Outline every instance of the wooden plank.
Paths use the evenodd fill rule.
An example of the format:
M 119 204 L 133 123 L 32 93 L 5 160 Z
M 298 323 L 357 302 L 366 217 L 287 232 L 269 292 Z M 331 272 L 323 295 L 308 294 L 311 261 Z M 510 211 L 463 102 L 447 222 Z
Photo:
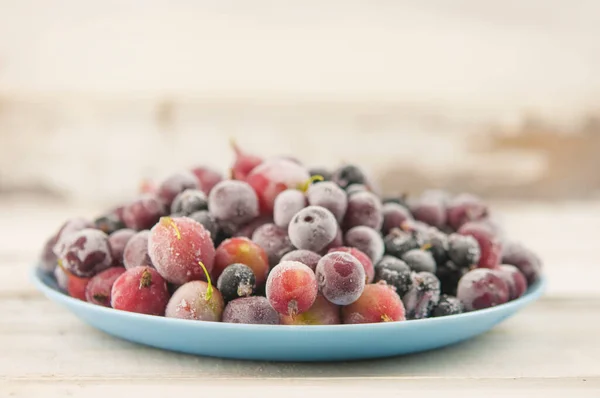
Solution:
M 414 377 L 427 378 L 523 378 L 600 377 L 600 347 L 597 343 L 597 337 L 600 333 L 600 322 L 594 315 L 600 311 L 600 300 L 574 300 L 546 299 L 533 305 L 486 334 L 466 342 L 439 350 L 401 357 L 377 360 L 342 363 L 277 363 L 227 360 L 186 355 L 144 347 L 112 337 L 85 325 L 64 309 L 45 300 L 31 299 L 0 299 L 0 351 L 5 360 L 0 362 L 0 372 L 6 379 L 57 380 L 104 380 L 169 378 L 198 380 L 222 378 L 287 378 L 294 377 L 333 378 L 379 377 L 399 379 Z

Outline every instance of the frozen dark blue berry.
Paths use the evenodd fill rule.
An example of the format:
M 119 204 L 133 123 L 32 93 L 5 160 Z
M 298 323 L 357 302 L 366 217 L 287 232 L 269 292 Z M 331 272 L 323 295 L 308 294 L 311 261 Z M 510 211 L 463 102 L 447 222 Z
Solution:
M 426 272 L 420 272 L 411 274 L 412 284 L 408 291 L 403 295 L 402 300 L 405 306 L 407 319 L 419 319 L 426 318 L 434 307 L 438 304 L 440 296 L 440 282 L 434 274 Z
M 408 291 L 412 284 L 411 273 L 410 267 L 403 261 L 393 256 L 386 255 L 375 265 L 375 282 L 384 281 L 389 285 L 393 286 L 396 290 L 396 292 L 401 298 Z
M 437 267 L 436 275 L 440 281 L 441 285 L 441 293 L 451 295 L 456 295 L 458 283 L 461 277 L 466 274 L 470 269 L 459 267 L 451 261 L 447 261 L 446 263 Z
M 431 312 L 431 317 L 439 317 L 458 314 L 462 313 L 464 311 L 464 307 L 461 301 L 456 297 L 443 294 L 440 299 L 437 305 Z
M 206 195 L 203 191 L 195 189 L 186 189 L 186 190 L 178 194 L 173 201 L 171 205 L 171 213 L 177 213 L 186 216 L 198 211 L 207 210 L 208 208 L 208 200 Z
M 349 196 L 353 195 L 353 194 L 365 191 L 369 191 L 368 187 L 366 185 L 362 184 L 350 184 L 346 189 L 346 194 Z
M 324 168 L 320 167 L 315 167 L 317 168 L 313 168 L 309 169 L 310 177 L 319 176 L 323 178 L 323 180 L 315 180 L 314 179 L 313 184 L 319 183 L 322 181 L 330 181 L 332 177 L 332 173 L 328 170 Z
M 418 272 L 426 272 L 435 273 L 436 269 L 436 263 L 431 253 L 427 251 L 419 249 L 413 249 L 403 254 L 402 259 L 413 271 Z
M 411 233 L 405 232 L 399 229 L 392 229 L 388 235 L 384 238 L 385 252 L 387 254 L 400 258 L 408 251 L 414 249 L 419 248 L 420 245 L 415 236 L 415 234 Z
M 102 216 L 94 220 L 93 224 L 95 228 L 100 230 L 109 235 L 117 231 L 126 227 L 123 221 L 116 216 L 118 215 L 112 214 L 107 214 L 109 215 Z
M 254 273 L 251 268 L 244 264 L 236 263 L 228 266 L 222 272 L 217 281 L 217 287 L 226 302 L 242 297 L 247 297 L 252 295 L 255 291 L 256 285 L 256 281 Z
M 422 248 L 431 253 L 437 265 L 444 265 L 448 260 L 448 250 L 449 246 L 448 239 L 448 235 L 433 227 L 432 227 L 420 233 L 418 238 Z
M 211 234 L 211 238 L 215 241 L 219 234 L 220 230 L 219 225 L 216 219 L 206 210 L 203 210 L 191 213 L 188 217 L 194 220 L 203 225 L 206 230 Z
M 448 241 L 448 255 L 451 261 L 459 267 L 464 268 L 468 268 L 479 263 L 481 253 L 479 245 L 476 239 L 470 235 L 450 234 Z
M 332 180 L 337 183 L 340 187 L 344 189 L 353 184 L 365 184 L 366 178 L 364 172 L 358 167 L 354 165 L 346 165 L 336 170 L 336 171 L 332 177 Z

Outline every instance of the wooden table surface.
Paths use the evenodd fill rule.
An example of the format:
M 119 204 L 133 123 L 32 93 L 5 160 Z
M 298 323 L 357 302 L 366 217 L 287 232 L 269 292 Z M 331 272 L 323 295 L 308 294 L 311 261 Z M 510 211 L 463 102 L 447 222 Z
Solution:
M 339 397 L 362 396 L 372 391 L 408 393 L 415 397 L 445 396 L 478 397 L 530 396 L 535 397 L 600 397 L 600 252 L 597 241 L 600 236 L 600 204 L 586 203 L 541 204 L 503 203 L 496 206 L 510 235 L 525 242 L 540 253 L 545 262 L 545 274 L 549 278 L 548 291 L 542 299 L 488 333 L 466 342 L 439 350 L 396 358 L 342 363 L 279 363 L 238 361 L 199 357 L 163 351 L 134 344 L 109 336 L 86 325 L 65 309 L 49 301 L 34 289 L 29 279 L 29 272 L 44 239 L 69 215 L 95 215 L 93 210 L 30 200 L 2 199 L 0 206 L 0 397 L 67 396 L 103 397 L 137 393 L 144 397 L 156 397 L 179 393 L 214 394 L 218 396 L 272 396 L 298 397 L 317 392 L 340 393 Z

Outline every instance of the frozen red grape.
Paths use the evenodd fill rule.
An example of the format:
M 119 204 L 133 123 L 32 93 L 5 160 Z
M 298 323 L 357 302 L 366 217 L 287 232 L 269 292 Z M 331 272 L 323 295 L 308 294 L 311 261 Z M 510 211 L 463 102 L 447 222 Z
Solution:
M 137 234 L 135 230 L 125 228 L 114 232 L 108 236 L 108 242 L 111 249 L 112 256 L 113 260 L 113 266 L 117 267 L 120 266 L 124 266 L 124 254 L 125 248 L 130 239 Z
M 478 264 L 481 256 L 481 252 L 478 241 L 474 237 L 469 235 L 451 234 L 448 239 L 448 256 L 451 261 L 458 266 L 464 268 L 470 268 Z
M 358 300 L 342 308 L 342 318 L 344 324 L 377 323 L 401 321 L 405 321 L 405 310 L 402 302 L 400 298 L 392 287 L 384 283 L 371 284 L 366 285 L 362 294 Z
M 258 200 L 257 196 L 252 187 L 243 181 L 225 180 L 214 186 L 208 197 L 208 205 L 210 213 L 220 222 L 225 222 L 237 225 L 241 225 L 248 222 L 257 217 L 259 213 Z
M 148 242 L 148 252 L 154 266 L 161 276 L 169 282 L 180 285 L 193 280 L 200 280 L 206 277 L 200 262 L 210 273 L 213 267 L 215 251 L 210 234 L 201 224 L 187 217 L 176 218 L 164 217 L 151 230 Z
M 360 262 L 364 269 L 365 273 L 365 283 L 367 284 L 373 282 L 375 273 L 373 263 L 369 257 L 365 253 L 358 249 L 354 247 L 339 247 L 337 248 L 332 248 L 328 253 L 339 252 L 344 252 L 350 254 L 356 258 Z
M 284 325 L 328 325 L 341 324 L 341 311 L 340 307 L 330 302 L 322 295 L 318 294 L 312 306 L 306 311 L 300 314 L 294 315 L 280 315 L 280 323 Z
M 206 195 L 203 191 L 196 189 L 186 189 L 177 195 L 171 203 L 171 214 L 178 214 L 182 216 L 188 216 L 195 212 L 209 209 L 208 208 L 208 200 Z
M 123 221 L 127 227 L 136 230 L 140 230 L 149 229 L 157 223 L 161 216 L 166 215 L 166 209 L 164 205 L 157 196 L 150 194 L 146 194 L 141 197 L 126 205 L 123 210 Z
M 274 224 L 264 224 L 255 230 L 252 236 L 252 241 L 264 249 L 268 257 L 270 266 L 273 267 L 277 265 L 285 254 L 293 250 L 294 248 L 287 233 L 286 229 L 278 227 Z
M 245 180 L 252 170 L 262 163 L 263 159 L 257 156 L 248 153 L 241 150 L 235 141 L 231 140 L 231 146 L 235 153 L 236 158 L 234 163 L 231 169 L 232 178 L 238 180 Z
M 444 201 L 442 198 L 436 195 L 427 195 L 425 194 L 410 204 L 410 209 L 413 217 L 417 220 L 438 228 L 443 228 L 446 224 L 446 209 Z
M 259 199 L 261 212 L 264 214 L 272 214 L 275 200 L 279 193 L 289 188 L 299 188 L 309 180 L 310 176 L 306 168 L 296 163 L 285 159 L 279 158 L 265 161 L 251 171 L 246 180 L 255 191 Z
M 271 306 L 266 297 L 258 296 L 253 296 L 251 297 L 245 297 L 236 299 L 231 301 L 227 304 L 223 313 L 222 320 L 225 323 L 256 324 L 276 325 L 280 323 L 279 314 Z
M 356 226 L 347 231 L 344 238 L 346 245 L 354 247 L 366 254 L 371 260 L 374 263 L 378 262 L 383 256 L 385 249 L 383 239 L 379 233 L 370 227 L 362 226 Z
M 109 242 L 108 237 L 104 232 L 94 229 L 83 229 L 83 230 L 73 233 L 62 239 L 63 245 L 62 251 L 58 258 L 59 263 L 64 267 L 67 272 L 76 276 L 88 278 L 105 269 L 111 266 L 113 259 Z
M 223 180 L 222 174 L 209 167 L 203 166 L 199 166 L 191 169 L 191 171 L 199 181 L 199 185 L 204 193 L 208 195 L 214 186 L 218 183 Z
M 430 252 L 424 250 L 418 249 L 413 249 L 403 254 L 402 259 L 414 272 L 426 272 L 435 273 L 437 268 L 435 260 Z
M 250 296 L 255 293 L 256 285 L 256 278 L 252 269 L 244 264 L 236 263 L 227 266 L 218 278 L 217 285 L 218 290 L 220 291 L 225 301 L 230 301 L 242 297 Z
M 173 294 L 167 304 L 165 312 L 165 317 L 193 320 L 215 322 L 220 322 L 225 304 L 221 293 L 206 282 L 195 280 L 181 285 Z
M 478 268 L 468 272 L 460 279 L 457 290 L 457 296 L 464 305 L 467 311 L 477 310 L 491 307 L 502 304 L 507 302 L 509 298 L 509 288 L 505 281 L 496 274 L 494 270 L 482 268 Z
M 470 221 L 475 221 L 483 219 L 488 216 L 488 209 L 481 199 L 471 194 L 459 194 L 448 203 L 447 212 L 447 221 L 450 227 L 457 230 L 464 224 Z
M 462 303 L 458 298 L 444 294 L 440 298 L 438 303 L 431 312 L 431 317 L 439 317 L 459 314 L 464 311 L 464 307 Z
M 380 230 L 383 223 L 382 205 L 380 200 L 375 194 L 365 191 L 353 194 L 348 199 L 348 204 L 343 223 L 346 230 L 358 226 L 362 225 L 370 227 L 376 230 Z
M 154 267 L 151 259 L 148 253 L 148 242 L 150 231 L 144 230 L 145 231 L 140 231 L 130 238 L 125 247 L 123 253 L 123 265 L 128 269 L 139 266 L 149 266 Z
M 163 316 L 169 299 L 169 294 L 166 281 L 155 269 L 141 266 L 129 269 L 118 277 L 114 283 L 111 292 L 111 304 L 112 308 L 125 311 L 151 315 Z
M 514 266 L 505 264 L 499 266 L 495 271 L 506 283 L 509 289 L 509 300 L 513 300 L 519 298 L 526 292 L 527 288 L 527 281 L 525 277 L 518 268 Z
M 308 204 L 312 206 L 320 206 L 329 210 L 335 217 L 338 222 L 342 222 L 348 205 L 348 200 L 346 192 L 333 182 L 323 182 L 318 184 L 314 184 L 309 187 L 307 194 Z
M 408 291 L 403 295 L 402 299 L 406 312 L 406 319 L 419 319 L 426 318 L 434 307 L 438 304 L 440 296 L 441 290 L 440 282 L 434 274 L 426 272 L 411 273 L 412 284 Z
M 396 293 L 401 297 L 412 287 L 411 268 L 403 261 L 393 256 L 385 255 L 375 267 L 375 281 L 378 282 L 383 281 L 395 288 Z
M 409 210 L 405 207 L 397 203 L 390 202 L 382 204 L 382 208 L 383 219 L 382 230 L 383 234 L 387 235 L 391 230 L 393 228 L 401 228 L 401 227 L 405 221 L 413 219 L 413 217 Z
M 358 299 L 364 290 L 366 276 L 363 265 L 353 256 L 347 253 L 341 252 L 335 252 L 324 255 L 319 261 L 316 268 L 316 274 L 319 290 L 330 302 L 339 305 L 346 305 L 350 304 Z
M 177 195 L 187 189 L 192 189 L 196 190 L 201 189 L 200 183 L 194 174 L 189 171 L 183 171 L 171 175 L 162 181 L 158 188 L 157 196 L 168 209 Z
M 478 267 L 483 268 L 496 268 L 500 263 L 502 252 L 502 247 L 501 242 L 488 225 L 476 222 L 469 222 L 461 226 L 458 232 L 460 235 L 469 235 L 475 238 L 475 239 L 479 245 L 481 255 L 478 263 Z
M 308 206 L 296 214 L 290 223 L 288 229 L 289 238 L 291 242 L 296 248 L 309 250 L 319 252 L 329 245 L 336 237 L 338 228 L 338 224 L 333 214 L 328 210 L 319 206 Z
M 215 252 L 215 256 L 213 274 L 215 278 L 219 278 L 222 273 L 229 265 L 237 263 L 243 264 L 251 268 L 255 275 L 257 287 L 265 283 L 269 269 L 269 264 L 268 257 L 264 249 L 249 239 L 244 237 L 235 237 L 223 241 L 217 248 Z
M 118 277 L 126 271 L 125 267 L 120 266 L 118 267 L 112 267 L 105 270 L 92 277 L 87 284 L 85 291 L 85 298 L 87 302 L 106 307 L 111 307 L 111 291 L 114 283 Z
M 270 271 L 266 284 L 266 296 L 269 302 L 274 309 L 281 314 L 293 316 L 307 311 L 313 304 L 316 298 L 318 289 L 315 273 L 307 266 L 299 262 L 291 261 L 280 263 Z
M 518 268 L 526 278 L 528 283 L 531 284 L 537 280 L 541 276 L 542 264 L 541 259 L 532 251 L 520 243 L 512 242 L 506 242 L 503 248 L 502 255 L 502 263 L 512 265 Z
M 314 252 L 307 250 L 301 249 L 297 249 L 287 253 L 281 258 L 280 262 L 287 261 L 295 261 L 300 262 L 306 265 L 314 271 L 315 271 L 318 262 L 322 256 Z
M 279 194 L 276 198 L 274 203 L 273 218 L 276 225 L 282 228 L 287 228 L 294 215 L 304 208 L 307 204 L 306 198 L 303 192 L 295 189 L 287 189 Z

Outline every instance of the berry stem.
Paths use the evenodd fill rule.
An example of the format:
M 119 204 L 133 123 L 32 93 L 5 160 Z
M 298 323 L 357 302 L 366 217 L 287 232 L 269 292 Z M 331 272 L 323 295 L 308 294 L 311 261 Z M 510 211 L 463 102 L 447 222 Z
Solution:
M 203 261 L 198 261 L 199 264 L 202 268 L 207 278 L 208 286 L 205 297 L 205 301 L 209 301 L 211 299 L 213 291 L 213 289 L 210 276 L 206 268 L 202 262 Z
M 161 219 L 161 223 L 166 226 L 168 227 L 172 227 L 174 230 L 176 234 L 178 240 L 181 240 L 181 234 L 177 226 L 171 217 L 162 217 Z
M 298 189 L 303 192 L 306 192 L 310 186 L 310 185 L 316 181 L 324 181 L 324 177 L 320 175 L 316 175 L 312 176 L 307 180 L 303 183 L 299 185 Z

